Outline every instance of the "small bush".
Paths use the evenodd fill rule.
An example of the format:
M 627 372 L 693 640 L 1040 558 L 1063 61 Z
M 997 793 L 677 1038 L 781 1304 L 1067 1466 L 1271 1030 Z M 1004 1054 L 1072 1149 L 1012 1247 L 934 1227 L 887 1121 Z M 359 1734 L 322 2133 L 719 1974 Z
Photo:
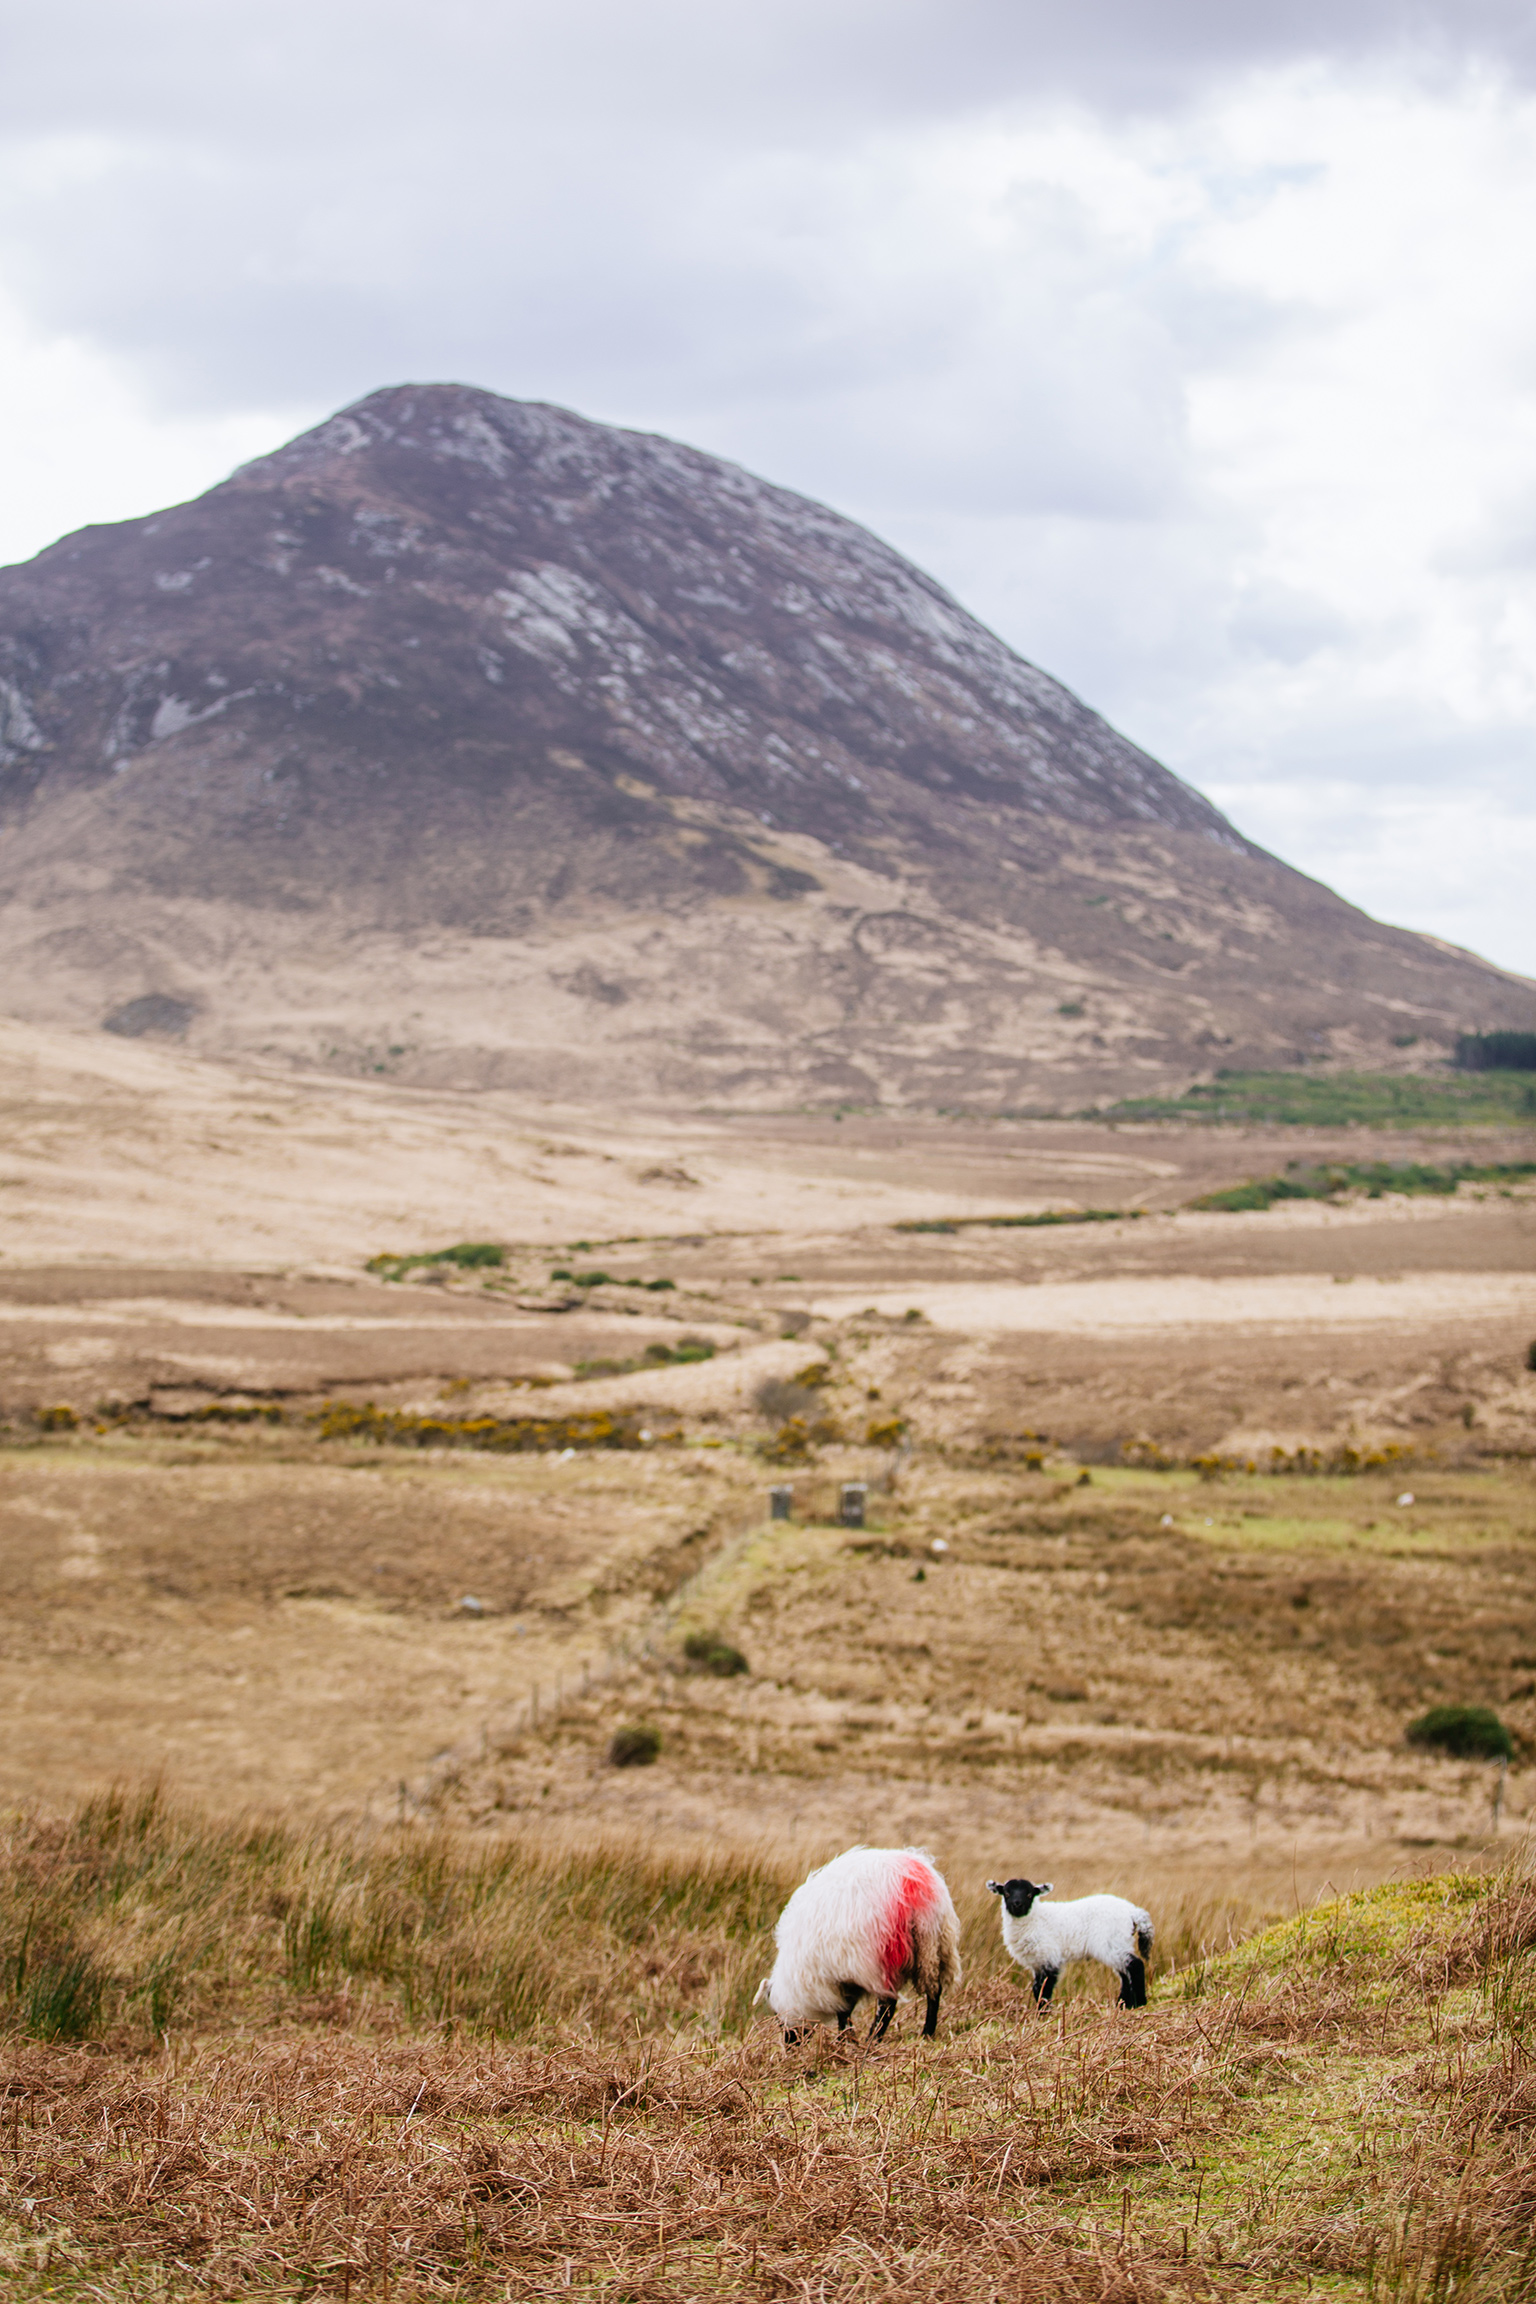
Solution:
M 753 1396 L 755 1406 L 762 1417 L 772 1424 L 781 1425 L 796 1417 L 804 1419 L 815 1403 L 815 1395 L 811 1389 L 787 1379 L 770 1377 L 763 1380 L 756 1389 Z
M 597 1448 L 632 1448 L 640 1445 L 636 1418 L 601 1412 L 557 1418 L 498 1418 L 490 1415 L 461 1418 L 419 1416 L 366 1404 L 333 1400 L 310 1412 L 307 1419 L 322 1440 L 364 1441 L 416 1447 L 459 1446 L 509 1452 Z
M 1406 1729 L 1407 1742 L 1416 1746 L 1438 1749 L 1458 1758 L 1510 1759 L 1513 1755 L 1513 1743 L 1508 1730 L 1489 1707 L 1444 1704 L 1430 1709 Z
M 467 1270 L 503 1267 L 507 1254 L 501 1244 L 485 1242 L 463 1242 L 438 1250 L 406 1255 L 383 1254 L 370 1259 L 365 1267 L 368 1271 L 389 1280 L 401 1280 L 409 1271 L 434 1266 L 447 1266 Z
M 684 1654 L 690 1666 L 697 1670 L 722 1678 L 746 1674 L 750 1668 L 745 1655 L 737 1648 L 716 1634 L 694 1633 L 687 1636 L 684 1642 Z
M 796 1464 L 806 1462 L 817 1446 L 836 1444 L 844 1438 L 842 1428 L 834 1418 L 823 1416 L 808 1423 L 802 1415 L 794 1415 L 782 1424 L 771 1438 L 760 1444 L 759 1452 L 769 1463 Z
M 615 1767 L 649 1766 L 659 1757 L 662 1741 L 660 1733 L 654 1726 L 639 1724 L 625 1724 L 614 1733 L 608 1749 L 608 1762 Z
M 899 1417 L 873 1420 L 869 1423 L 865 1436 L 866 1444 L 884 1448 L 893 1448 L 899 1445 L 907 1430 L 906 1420 Z

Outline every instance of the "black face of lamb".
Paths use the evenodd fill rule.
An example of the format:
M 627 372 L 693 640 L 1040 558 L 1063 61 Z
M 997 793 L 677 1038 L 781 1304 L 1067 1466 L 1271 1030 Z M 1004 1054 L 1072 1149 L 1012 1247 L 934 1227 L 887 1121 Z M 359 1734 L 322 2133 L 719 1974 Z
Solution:
M 1121 1973 L 1119 2000 L 1122 2005 L 1128 2007 L 1144 2007 L 1147 2003 L 1146 1980 L 1144 1960 L 1133 1954 Z
M 1006 1909 L 1011 1916 L 1018 1919 L 1026 1917 L 1036 1899 L 1050 1892 L 1051 1883 L 1036 1884 L 1024 1878 L 1014 1878 L 1005 1882 L 989 1881 L 987 1885 L 990 1891 L 1001 1896 Z

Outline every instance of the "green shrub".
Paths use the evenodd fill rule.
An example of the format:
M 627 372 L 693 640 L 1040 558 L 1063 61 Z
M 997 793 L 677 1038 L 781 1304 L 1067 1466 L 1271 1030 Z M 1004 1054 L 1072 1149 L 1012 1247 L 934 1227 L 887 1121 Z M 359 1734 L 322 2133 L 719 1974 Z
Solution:
M 1445 1705 L 1433 1707 L 1406 1728 L 1407 1742 L 1420 1747 L 1438 1749 L 1458 1758 L 1510 1759 L 1513 1755 L 1513 1742 L 1507 1729 L 1492 1710 L 1483 1706 Z
M 1287 1200 L 1325 1200 L 1335 1202 L 1356 1190 L 1375 1200 L 1387 1193 L 1409 1196 L 1451 1196 L 1462 1183 L 1509 1183 L 1526 1181 L 1536 1175 L 1536 1161 L 1495 1164 L 1400 1162 L 1312 1163 L 1292 1162 L 1284 1174 L 1258 1179 L 1203 1195 L 1188 1204 L 1193 1210 L 1227 1212 L 1261 1210 Z
M 504 1452 L 539 1452 L 594 1448 L 630 1448 L 640 1446 L 636 1417 L 602 1411 L 556 1418 L 475 1416 L 464 1418 L 424 1416 L 332 1399 L 310 1413 L 307 1420 L 323 1440 L 362 1441 L 415 1447 L 460 1446 Z
M 437 1265 L 447 1265 L 466 1270 L 502 1267 L 506 1260 L 506 1251 L 500 1244 L 485 1242 L 463 1242 L 438 1250 L 405 1255 L 382 1254 L 369 1260 L 365 1268 L 383 1278 L 398 1281 L 410 1270 Z
M 747 1674 L 750 1669 L 747 1659 L 740 1650 L 716 1634 L 697 1632 L 688 1635 L 684 1642 L 684 1655 L 691 1667 L 721 1678 Z
M 614 1733 L 608 1749 L 608 1762 L 615 1767 L 647 1766 L 655 1762 L 661 1750 L 662 1739 L 659 1730 L 652 1726 L 643 1724 L 625 1724 Z

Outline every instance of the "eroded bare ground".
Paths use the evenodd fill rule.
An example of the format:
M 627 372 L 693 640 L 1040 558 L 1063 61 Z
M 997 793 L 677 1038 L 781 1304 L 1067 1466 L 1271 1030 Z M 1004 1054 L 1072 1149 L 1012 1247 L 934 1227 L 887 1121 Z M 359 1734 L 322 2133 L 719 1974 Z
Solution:
M 476 1829 L 630 1823 L 684 1844 L 768 1836 L 814 1852 L 856 1836 L 920 1838 L 962 1865 L 1039 1867 L 1065 1889 L 1226 1878 L 1263 1905 L 1487 1841 L 1489 1771 L 1408 1752 L 1403 1724 L 1435 1700 L 1491 1702 L 1528 1742 L 1504 1790 L 1504 1820 L 1530 1811 L 1536 1711 L 1535 1201 L 1526 1187 L 1231 1216 L 1180 1212 L 1196 1194 L 1309 1156 L 1521 1158 L 1526 1141 L 859 1119 L 627 1120 L 250 1075 L 3 1027 L 12 1074 L 0 1288 L 0 1399 L 11 1421 L 0 1468 L 0 1779 L 10 1792 L 64 1799 L 114 1775 L 157 1774 L 215 1804 L 454 1817 Z M 444 1424 L 608 1413 L 628 1422 L 631 1448 L 505 1454 L 322 1438 L 315 1413 L 338 1398 Z M 365 1262 L 470 1238 L 508 1244 L 502 1268 L 381 1279 Z M 912 1232 L 902 1224 L 1075 1206 L 1148 1211 L 1101 1225 Z M 649 1770 L 608 1766 L 608 1738 L 627 1719 L 659 1727 L 663 1753 Z M 690 1630 L 724 1636 L 751 1668 L 726 1680 L 684 1668 Z M 1270 1468 L 1349 1447 L 1378 1467 L 1338 1477 Z M 837 1490 L 851 1478 L 873 1483 L 865 1531 L 836 1525 Z M 764 1521 L 770 1482 L 794 1483 L 795 1522 Z M 1197 1476 L 1201 1453 L 1256 1467 Z

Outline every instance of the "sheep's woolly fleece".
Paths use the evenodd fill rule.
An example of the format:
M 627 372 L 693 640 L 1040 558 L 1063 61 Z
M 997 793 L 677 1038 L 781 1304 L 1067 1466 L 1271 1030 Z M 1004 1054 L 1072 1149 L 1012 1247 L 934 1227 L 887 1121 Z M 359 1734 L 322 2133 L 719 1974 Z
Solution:
M 905 1988 L 929 1998 L 960 1982 L 959 1922 L 947 1885 L 924 1850 L 854 1847 L 811 1873 L 786 1904 L 775 1931 L 776 1961 L 759 1994 L 788 2029 L 835 2019 L 847 2009 L 850 1984 L 879 2001 L 894 1999 Z
M 1148 1912 L 1115 1895 L 1100 1894 L 1054 1904 L 1039 1898 L 1021 1919 L 1002 1907 L 1002 1934 L 1011 1958 L 1033 1972 L 1058 1971 L 1073 1959 L 1091 1959 L 1120 1974 L 1134 1957 L 1147 1957 L 1155 1931 Z

